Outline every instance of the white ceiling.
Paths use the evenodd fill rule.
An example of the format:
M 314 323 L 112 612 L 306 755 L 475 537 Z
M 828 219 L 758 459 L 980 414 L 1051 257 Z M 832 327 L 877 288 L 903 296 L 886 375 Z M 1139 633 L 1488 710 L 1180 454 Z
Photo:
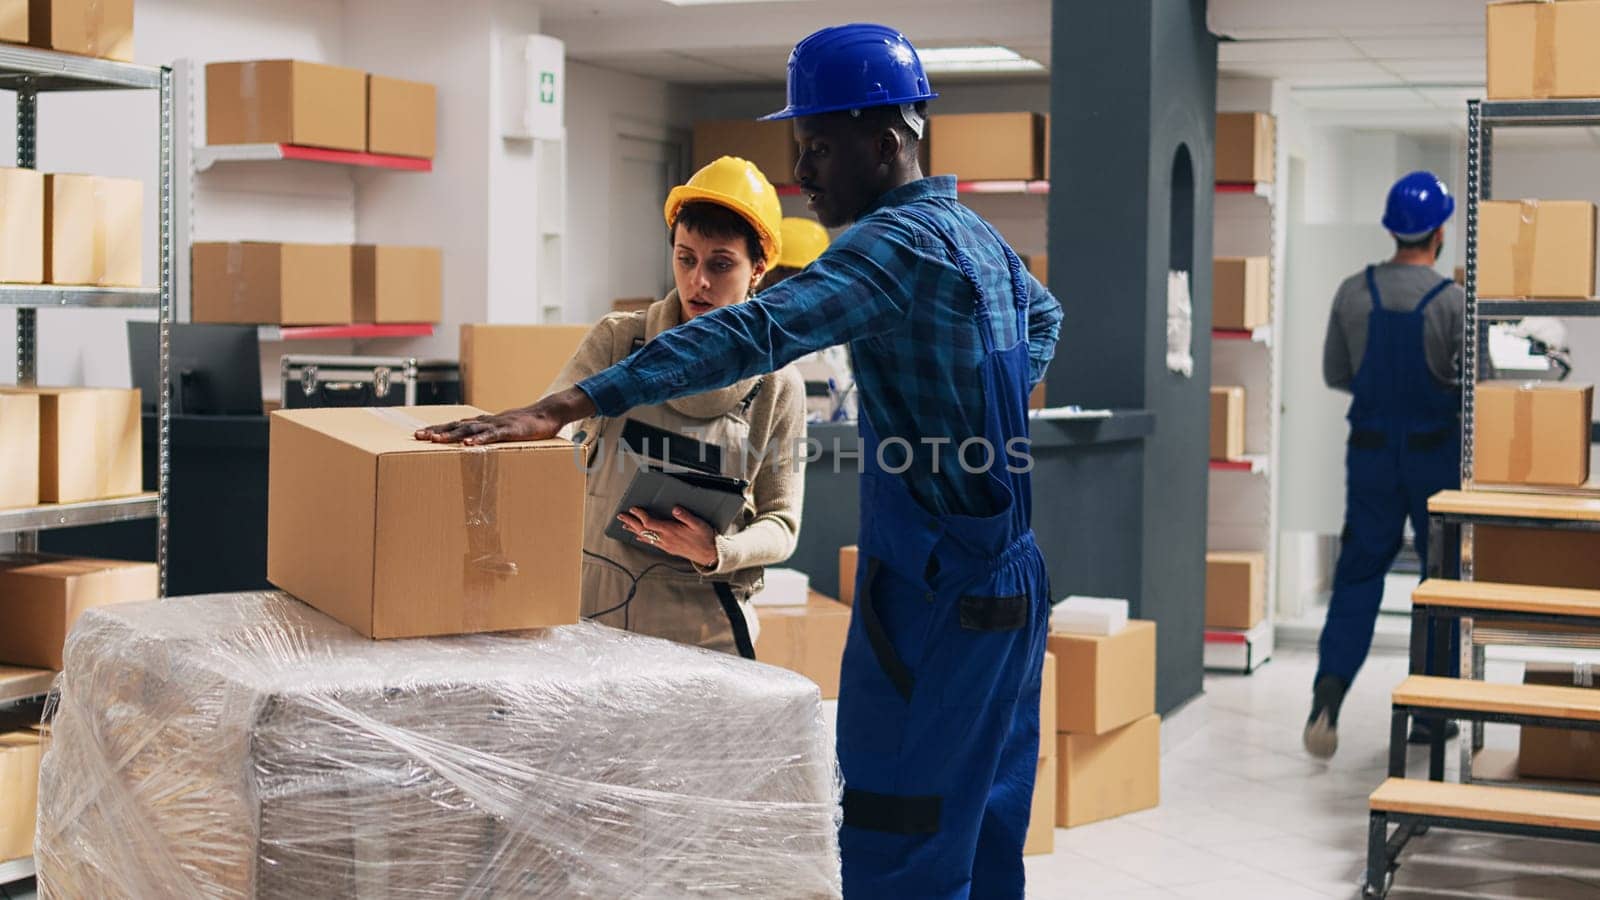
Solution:
M 1221 74 L 1282 80 L 1292 87 L 1296 100 L 1330 125 L 1392 129 L 1416 133 L 1460 131 L 1467 98 L 1481 96 L 1484 79 L 1484 0 L 1208 0 L 1208 26 L 1220 37 L 1219 68 Z M 786 0 L 679 7 L 661 0 L 540 0 L 545 30 L 565 40 L 571 58 L 652 78 L 697 85 L 781 85 L 789 48 L 821 24 L 861 20 L 863 8 L 859 0 Z M 919 47 L 1000 44 L 1049 65 L 1050 0 L 877 0 L 869 18 L 899 26 Z M 973 79 L 941 75 L 940 83 Z

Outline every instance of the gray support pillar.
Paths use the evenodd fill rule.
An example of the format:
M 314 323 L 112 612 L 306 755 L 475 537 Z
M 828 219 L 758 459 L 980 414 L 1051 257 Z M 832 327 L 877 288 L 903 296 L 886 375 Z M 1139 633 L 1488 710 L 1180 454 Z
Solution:
M 1051 187 L 1049 203 L 1050 286 L 1066 307 L 1062 336 L 1047 382 L 1052 403 L 1141 408 L 1155 414 L 1155 434 L 1106 458 L 1101 474 L 1088 458 L 1076 478 L 1035 495 L 1036 509 L 1053 509 L 1112 527 L 1076 530 L 1077 539 L 1047 547 L 1056 597 L 1089 592 L 1129 597 L 1138 616 L 1159 622 L 1158 709 L 1168 711 L 1201 691 L 1208 467 L 1214 118 L 1217 42 L 1206 30 L 1204 0 L 1127 0 L 1093 3 L 1053 0 Z M 1194 373 L 1188 378 L 1167 371 L 1165 334 L 1168 272 L 1171 267 L 1191 271 Z M 1109 510 L 1099 505 L 1110 492 L 1127 498 L 1128 508 Z M 1111 491 L 1103 478 L 1136 482 Z

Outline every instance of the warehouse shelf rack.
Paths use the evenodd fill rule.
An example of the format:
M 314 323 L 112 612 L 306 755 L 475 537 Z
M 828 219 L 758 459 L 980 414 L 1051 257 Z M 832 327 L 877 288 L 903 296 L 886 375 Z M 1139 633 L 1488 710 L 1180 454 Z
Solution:
M 55 286 L 0 286 L 0 306 L 16 310 L 16 373 L 19 386 L 37 384 L 38 309 L 61 308 L 145 308 L 158 312 L 160 383 L 168 384 L 170 368 L 170 326 L 173 310 L 173 231 L 172 70 L 21 47 L 0 46 L 0 89 L 16 93 L 17 167 L 37 168 L 38 95 L 43 92 L 149 90 L 159 92 L 158 221 L 158 285 L 154 290 Z M 158 489 L 155 494 L 104 501 L 0 511 L 0 537 L 18 551 L 35 551 L 40 529 L 140 518 L 154 518 L 157 523 L 157 557 L 160 593 L 165 593 L 170 465 L 170 400 L 165 391 L 158 401 Z M 15 669 L 0 675 L 0 700 L 8 702 L 47 692 L 53 673 L 39 672 L 9 678 Z M 32 858 L 0 862 L 0 885 L 34 876 Z
M 388 338 L 431 337 L 435 332 L 435 325 L 425 324 L 370 324 L 315 326 L 293 326 L 263 325 L 258 327 L 258 339 L 263 342 L 271 342 L 297 340 L 358 340 Z
M 284 143 L 262 143 L 229 145 L 202 145 L 192 148 L 193 162 L 196 171 L 207 171 L 219 164 L 291 161 L 416 172 L 432 172 L 432 161 L 427 159 L 375 153 L 339 150 Z
M 1014 194 L 1047 195 L 1050 191 L 1050 182 L 1046 180 L 1019 180 L 961 180 L 957 182 L 957 193 L 972 194 Z M 1274 185 L 1268 183 L 1237 182 L 1217 182 L 1215 186 L 1216 194 L 1247 194 L 1270 199 Z M 799 185 L 788 184 L 774 187 L 778 196 L 800 196 L 803 192 Z

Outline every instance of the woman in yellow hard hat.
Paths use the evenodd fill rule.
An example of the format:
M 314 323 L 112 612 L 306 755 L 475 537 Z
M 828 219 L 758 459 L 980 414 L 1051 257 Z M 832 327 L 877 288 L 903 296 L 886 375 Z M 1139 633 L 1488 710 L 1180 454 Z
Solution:
M 622 417 L 581 420 L 571 434 L 590 450 L 582 584 L 583 615 L 603 623 L 685 643 L 752 656 L 755 626 L 747 598 L 762 584 L 763 567 L 789 558 L 797 543 L 803 487 L 801 446 L 805 436 L 803 380 L 791 366 L 720 389 L 629 411 Z M 547 392 L 561 391 L 629 356 L 634 351 L 700 314 L 747 299 L 781 252 L 780 205 L 774 188 L 753 163 L 722 156 L 670 192 L 665 207 L 676 289 L 641 312 L 609 314 L 594 327 Z M 623 504 L 636 481 L 677 490 L 685 483 L 722 490 L 720 507 L 732 520 L 720 529 L 682 505 L 652 509 Z M 667 483 L 660 469 L 695 470 Z

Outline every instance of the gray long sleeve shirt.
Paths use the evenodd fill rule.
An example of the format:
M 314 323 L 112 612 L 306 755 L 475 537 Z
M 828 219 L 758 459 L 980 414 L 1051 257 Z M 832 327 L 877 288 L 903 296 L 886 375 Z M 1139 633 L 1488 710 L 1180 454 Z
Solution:
M 1328 387 L 1348 392 L 1365 353 L 1369 318 L 1372 302 L 1363 271 L 1351 276 L 1340 285 L 1334 299 L 1324 347 L 1323 370 Z M 1459 386 L 1465 297 L 1462 287 L 1452 283 L 1424 309 L 1424 350 L 1429 370 L 1441 387 Z M 1387 262 L 1377 266 L 1374 274 L 1384 309 L 1402 312 L 1413 311 L 1423 297 L 1444 278 L 1431 267 Z

